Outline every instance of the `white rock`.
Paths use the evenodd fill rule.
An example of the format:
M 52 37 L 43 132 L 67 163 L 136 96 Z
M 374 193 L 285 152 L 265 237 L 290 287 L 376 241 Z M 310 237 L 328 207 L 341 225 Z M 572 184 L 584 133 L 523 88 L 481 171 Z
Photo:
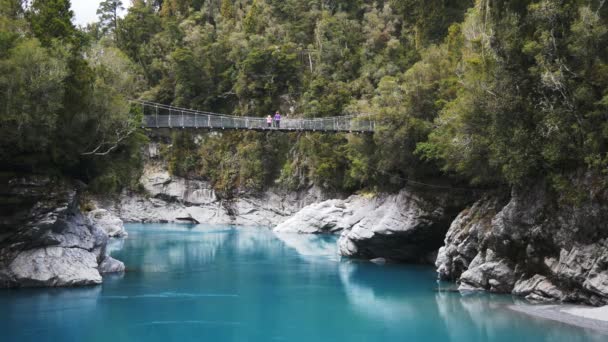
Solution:
M 13 260 L 9 266 L 9 270 L 15 279 L 22 286 L 75 286 L 99 284 L 103 281 L 98 270 L 98 265 L 97 260 L 94 254 L 79 248 L 47 247 L 45 248 L 23 251 Z
M 124 227 L 123 221 L 115 215 L 107 210 L 103 209 L 96 209 L 88 213 L 88 217 L 92 224 L 95 224 L 102 228 L 105 231 L 109 237 L 125 237 L 128 235 Z

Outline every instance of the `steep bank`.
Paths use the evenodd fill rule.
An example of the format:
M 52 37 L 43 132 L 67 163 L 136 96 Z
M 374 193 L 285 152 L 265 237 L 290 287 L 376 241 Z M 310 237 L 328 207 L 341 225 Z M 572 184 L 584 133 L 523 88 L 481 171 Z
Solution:
M 117 198 L 95 198 L 96 206 L 105 209 L 119 217 L 126 222 L 154 222 L 158 223 L 169 222 L 248 225 L 257 226 L 273 226 L 282 222 L 306 206 L 326 199 L 328 195 L 315 186 L 303 191 L 292 192 L 276 189 L 271 189 L 256 195 L 247 194 L 234 199 L 226 200 L 219 197 L 208 182 L 178 177 L 169 174 L 162 162 L 150 160 L 146 163 L 140 182 L 146 193 L 123 193 Z
M 109 235 L 98 225 L 93 223 L 80 212 L 77 186 L 66 181 L 54 181 L 46 177 L 26 177 L 9 179 L 7 183 L 2 185 L 2 196 L 5 200 L 2 205 L 2 220 L 0 224 L 0 287 L 37 287 L 74 286 L 100 284 L 102 280 L 101 273 L 124 272 L 124 264 L 106 255 L 106 247 Z
M 331 200 L 309 206 L 275 228 L 275 232 L 310 233 L 340 233 L 339 249 L 342 256 L 364 259 L 382 258 L 402 262 L 432 262 L 436 252 L 452 221 L 465 205 L 467 196 L 463 194 L 454 194 L 423 191 L 416 189 L 404 189 L 395 194 L 381 194 L 366 196 L 354 195 L 345 200 Z
M 587 190 L 586 199 L 574 202 L 564 194 L 558 194 L 550 190 L 544 182 L 538 182 L 527 187 L 514 189 L 510 197 L 493 195 L 482 199 L 461 213 L 452 224 L 437 258 L 436 264 L 440 278 L 458 281 L 461 290 L 485 290 L 502 293 L 511 293 L 535 301 L 560 301 L 602 305 L 608 303 L 608 230 L 606 224 L 608 220 L 608 194 L 596 185 L 598 179 L 587 176 L 575 179 L 577 188 Z

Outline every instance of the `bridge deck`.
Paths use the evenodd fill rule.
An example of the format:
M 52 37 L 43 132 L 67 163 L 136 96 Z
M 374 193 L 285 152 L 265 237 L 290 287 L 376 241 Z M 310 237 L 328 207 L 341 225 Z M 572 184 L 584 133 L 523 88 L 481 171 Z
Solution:
M 244 130 L 267 131 L 315 131 L 332 133 L 345 132 L 374 133 L 375 123 L 367 116 L 339 116 L 314 119 L 288 118 L 283 117 L 280 123 L 280 127 L 269 127 L 265 118 L 258 117 L 234 116 L 198 111 L 141 101 L 132 101 L 141 105 L 144 112 L 144 118 L 143 127 L 154 129 L 169 128 L 187 128 L 217 130 Z

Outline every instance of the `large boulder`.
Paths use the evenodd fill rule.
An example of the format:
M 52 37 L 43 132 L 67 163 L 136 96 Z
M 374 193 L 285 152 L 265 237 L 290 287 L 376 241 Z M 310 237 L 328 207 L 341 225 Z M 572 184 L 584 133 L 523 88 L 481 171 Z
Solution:
M 80 212 L 76 187 L 68 182 L 52 181 L 46 178 L 36 177 L 12 179 L 7 184 L 3 184 L 3 191 L 11 196 L 10 208 L 3 206 L 2 211 L 11 211 L 11 215 L 4 216 L 0 226 L 0 287 L 47 286 L 74 286 L 98 284 L 102 282 L 100 265 L 111 260 L 106 254 L 107 234 L 98 226 L 93 224 Z M 115 260 L 114 267 L 105 269 L 112 272 L 125 270 L 121 263 Z
M 372 199 L 357 195 L 352 196 L 345 200 L 335 199 L 309 205 L 298 212 L 293 216 L 274 228 L 274 232 L 283 233 L 320 234 L 336 234 L 351 228 L 356 224 L 361 221 L 366 214 L 376 208 L 375 199 Z
M 456 216 L 462 204 L 459 196 L 451 197 L 445 193 L 423 196 L 416 192 L 404 188 L 399 193 L 392 195 L 383 195 L 378 198 L 374 199 L 373 209 L 365 212 L 361 220 L 357 222 L 349 229 L 344 230 L 339 239 L 339 249 L 342 256 L 367 259 L 382 258 L 393 261 L 406 262 L 429 262 L 429 257 L 433 256 L 441 245 L 441 241 L 449 227 L 450 223 Z
M 585 199 L 576 199 L 567 193 L 555 193 L 542 180 L 523 188 L 514 188 L 509 198 L 499 195 L 487 196 L 462 212 L 450 227 L 436 261 L 439 278 L 459 281 L 461 290 L 486 290 L 523 296 L 534 301 L 564 301 L 600 305 L 608 303 L 608 230 L 605 225 L 608 220 L 608 193 L 600 186 L 597 178 L 586 175 L 571 178 L 578 190 L 586 189 L 589 196 Z
M 381 194 L 373 196 L 354 195 L 345 200 L 330 200 L 308 206 L 275 228 L 275 232 L 308 233 L 316 234 L 327 233 L 341 233 L 338 244 L 341 256 L 364 259 L 384 258 L 391 261 L 412 262 L 428 262 L 428 257 L 437 251 L 451 221 L 462 207 L 450 204 L 449 196 L 445 194 L 423 197 L 410 190 L 405 189 L 396 194 Z
M 92 224 L 97 225 L 107 233 L 108 237 L 124 238 L 128 235 L 125 230 L 123 221 L 115 215 L 107 210 L 103 209 L 97 209 L 90 211 L 87 215 Z

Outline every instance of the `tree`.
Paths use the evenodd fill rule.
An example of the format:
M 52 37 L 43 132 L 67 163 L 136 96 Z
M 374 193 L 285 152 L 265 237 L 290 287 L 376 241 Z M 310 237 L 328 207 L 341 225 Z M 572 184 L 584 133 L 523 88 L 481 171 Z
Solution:
M 118 15 L 120 11 L 124 10 L 123 4 L 121 0 L 106 0 L 101 2 L 97 11 L 97 15 L 99 16 L 99 21 L 103 28 L 104 32 L 111 30 L 114 32 L 118 32 Z
M 34 0 L 27 14 L 33 34 L 41 41 L 44 46 L 50 46 L 53 39 L 63 40 L 69 43 L 77 43 L 77 31 L 72 22 L 74 14 L 71 8 L 71 4 L 69 0 Z

